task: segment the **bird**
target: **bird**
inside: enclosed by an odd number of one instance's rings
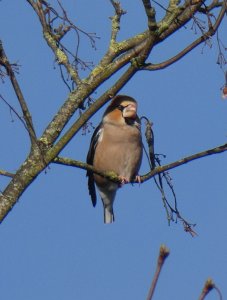
[[[103,203],[104,213],[104,223],[108,224],[114,222],[114,217],[113,204],[118,188],[134,179],[140,182],[140,178],[138,174],[142,159],[142,141],[140,125],[140,120],[137,114],[137,101],[132,97],[125,95],[117,95],[112,100],[110,104],[104,112],[101,122],[95,130],[92,136],[89,150],[87,156],[87,164],[91,165],[98,170],[103,172],[112,171],[116,173],[119,177],[120,183],[116,183],[92,172],[91,170],[87,171],[89,193],[94,207],[96,206],[97,198],[95,185],[96,185]]]

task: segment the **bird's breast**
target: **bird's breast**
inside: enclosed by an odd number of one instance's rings
[[[105,127],[99,140],[94,158],[94,166],[98,168],[103,171],[113,171],[119,175],[126,177],[129,181],[133,176],[137,175],[141,163],[142,155],[142,144],[140,131],[137,127],[133,126],[109,126],[105,126]]]

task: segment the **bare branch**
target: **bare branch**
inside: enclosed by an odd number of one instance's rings
[[[23,111],[25,123],[31,137],[34,135],[35,144],[28,156],[18,169],[15,175],[0,196],[0,220],[3,220],[25,190],[33,181],[55,158],[74,136],[94,114],[118,92],[135,74],[139,70],[144,69],[146,61],[153,47],[164,40],[191,20],[195,13],[199,11],[204,4],[204,0],[185,0],[181,6],[178,0],[170,0],[168,8],[165,11],[165,16],[157,25],[156,30],[148,30],[126,40],[120,42],[116,42],[118,32],[120,25],[120,18],[124,12],[120,7],[119,3],[113,0],[110,0],[115,10],[115,15],[112,20],[112,31],[110,45],[106,53],[98,64],[85,79],[81,80],[78,73],[77,67],[80,62],[77,55],[80,41],[80,33],[86,34],[71,22],[60,1],[61,0],[57,0],[58,5],[57,9],[53,8],[46,0],[27,0],[37,15],[42,26],[44,38],[55,56],[57,62],[62,68],[60,69],[63,82],[65,72],[72,81],[72,91],[46,128],[40,139],[37,142],[32,123],[30,119],[30,115],[16,79],[11,64],[6,68],[6,63],[1,60],[1,64],[6,70],[6,75],[9,75]],[[193,155],[163,167],[158,167],[143,176],[141,181],[146,181],[154,176],[198,158],[213,154],[224,152],[227,148],[226,144],[221,146]],[[87,108],[84,103],[96,90],[100,86],[114,74],[128,64],[128,68],[109,89],[105,90],[104,94]],[[77,45],[76,54],[70,51],[63,43],[64,38],[71,30],[74,31],[77,37]],[[154,29],[152,24],[155,20],[154,11],[149,0],[143,0],[143,4],[146,12],[150,29]],[[82,109],[83,111],[78,118],[66,132],[66,134],[61,133],[75,112]],[[88,33],[87,35],[93,47],[94,36]],[[218,27],[222,19],[220,14],[216,22],[216,27]],[[214,0],[213,8],[221,3],[217,0]],[[93,166],[82,165],[78,166],[77,162],[77,166],[86,169]],[[215,29],[210,26],[208,34],[212,34]],[[115,176],[110,176],[110,180],[118,180],[116,173]],[[5,77],[5,73],[0,72],[0,78]],[[192,46],[195,48],[200,42]],[[159,65],[156,69],[160,68],[160,63]],[[186,54],[182,53],[181,57]]]
[[[62,30],[60,33],[60,37],[58,32],[54,31],[54,30],[51,25],[52,19],[47,20],[46,16],[50,11],[53,12],[54,10],[55,17],[59,19],[59,14],[51,7],[48,5],[46,1],[38,0],[36,4],[35,2],[31,0],[27,0],[28,2],[32,7],[38,16],[40,20],[40,22],[43,28],[43,35],[47,43],[54,53],[57,61],[60,64],[64,65],[68,73],[76,84],[79,84],[81,81],[78,74],[76,69],[72,67],[72,65],[69,61],[69,59],[66,53],[66,49],[64,47],[60,47],[60,40],[63,36],[62,35]],[[69,30],[69,28],[63,30],[64,34],[66,34]],[[64,10],[63,12],[65,15],[65,21],[67,17],[67,16]]]
[[[223,4],[222,8],[215,23],[212,27],[208,28],[210,29],[202,35],[192,43],[183,50],[173,57],[161,63],[155,64],[149,63],[151,64],[146,64],[146,66],[142,69],[145,70],[151,70],[151,71],[163,69],[169,66],[178,61],[187,54],[199,45],[207,40],[216,33],[222,20],[223,20],[226,10],[226,8],[224,4]]]
[[[156,30],[157,26],[155,15],[156,13],[154,7],[151,6],[150,0],[143,0],[143,4],[147,15],[148,21],[148,27],[150,31]]]
[[[110,77],[124,65],[131,61],[134,67],[138,69],[142,66],[150,51],[155,41],[151,39],[147,32],[143,34],[136,36],[134,39],[122,42],[123,43],[117,43],[113,50],[111,46],[107,53],[98,65],[98,66],[94,68],[88,78],[78,85],[77,91],[73,92],[65,103],[59,111],[56,116],[47,128],[41,140],[47,144],[52,144],[61,132],[64,127],[69,119],[76,110],[91,93],[102,83]],[[49,27],[45,25],[47,22],[42,20],[44,18],[40,18],[43,23],[44,21],[44,29]],[[171,9],[176,13],[173,9],[174,4],[175,3],[171,2]],[[69,135],[73,136],[73,130],[75,131],[75,126],[74,128]],[[163,30],[159,28],[160,35]],[[131,51],[127,52],[126,51],[131,47]],[[117,60],[115,59],[119,55],[121,55]],[[122,55],[121,54],[123,52],[126,54]],[[41,16],[44,14],[43,10]],[[55,47],[58,46],[54,43]],[[188,15],[187,18],[191,18]],[[154,40],[155,36],[154,34],[153,38]],[[140,59],[137,58],[140,56]]]
[[[115,10],[115,16],[111,17],[112,23],[111,41],[111,45],[112,44],[116,42],[117,35],[120,29],[120,20],[122,15],[126,13],[121,7],[120,2],[115,2],[117,1],[110,0],[110,1],[113,6]]]
[[[196,13],[203,3],[205,1],[201,0],[191,1],[192,0],[185,1],[182,6],[177,5],[178,2],[179,1],[175,0],[170,3],[165,16],[158,24],[158,42],[162,41],[177,31],[182,27],[188,22],[191,20],[192,16]]]
[[[13,68],[8,59],[5,53],[3,46],[2,41],[0,41],[0,65],[4,67],[5,68],[10,79],[14,90],[20,105],[21,109],[23,113],[23,118],[26,124],[26,127],[30,137],[31,141],[32,144],[36,143],[36,139],[37,141],[35,130],[33,125],[32,118],[25,100],[14,72]]]
[[[63,148],[68,144],[73,137],[86,123],[93,115],[120,90],[131,78],[137,71],[137,68],[131,65],[128,69],[113,86],[104,93],[100,98],[96,100],[96,102],[92,104],[68,130],[60,139],[50,150],[48,154],[49,155],[51,160],[58,155]]]
[[[114,182],[119,183],[121,182],[118,175],[115,173],[111,171],[104,172],[100,171],[92,166],[93,165],[89,165],[80,161],[75,160],[70,158],[62,157],[57,157],[53,160],[53,164],[54,163],[62,165],[74,167],[82,169],[91,171],[105,178],[107,178]]]
[[[211,4],[207,6],[206,7],[205,3],[203,3],[205,7],[206,8],[200,7],[198,10],[199,12],[207,15],[210,12],[214,9],[220,7],[224,6],[223,5],[223,2],[227,0],[222,1],[214,0],[213,0]]]
[[[227,144],[225,144],[220,146],[194,154],[190,156],[183,158],[169,164],[157,167],[153,170],[146,174],[141,176],[141,182],[144,182],[155,176],[164,172],[182,165],[197,159],[208,156],[220,153],[227,151]],[[82,169],[91,171],[106,178],[115,182],[119,183],[121,182],[118,176],[118,175],[111,171],[109,172],[102,172],[96,169],[92,166],[82,162],[73,159],[60,157],[55,157],[52,162],[54,163],[75,167],[80,168]],[[129,183],[138,183],[137,181],[133,181]]]
[[[216,290],[219,296],[219,299],[222,300],[222,295],[220,291],[216,286],[211,278],[208,278],[205,283],[204,287],[201,294],[199,298],[199,300],[204,300],[211,290],[212,291],[214,289]]]
[[[60,134],[62,130],[76,110],[81,107],[86,98],[101,84],[111,76],[118,70],[127,63],[129,63],[135,55],[138,55],[142,48],[137,50],[136,50],[127,56],[123,57],[118,61],[116,60],[110,65],[109,61],[113,59],[113,55],[107,56],[101,61],[97,67],[95,67],[88,77],[88,78],[78,83],[76,90],[71,93],[50,124],[49,124],[40,140],[48,146],[52,145]],[[50,46],[54,48],[54,51],[60,53],[58,46],[54,40],[53,35],[48,28],[47,23],[45,19],[44,12],[40,7],[43,2],[38,1],[37,6],[33,6],[40,17],[41,22],[43,23],[44,35],[45,37],[45,32],[49,37]],[[141,39],[141,35],[134,39],[129,41],[134,44],[147,36],[146,34],[143,34]],[[145,48],[149,48],[149,44],[145,42],[141,47]],[[133,74],[138,68],[137,66],[133,66],[130,70],[134,69]],[[106,99],[110,99],[109,91],[105,95]],[[127,81],[121,83],[121,88]],[[115,50],[108,53],[108,54],[116,52]],[[120,89],[115,87],[116,92]],[[119,45],[119,44],[115,46],[117,50]],[[121,78],[121,80],[124,78],[124,74]],[[112,96],[115,94],[111,91]],[[63,65],[67,61],[63,61]],[[74,134],[72,130],[70,134]],[[132,74],[128,77],[131,78]],[[64,55],[60,57],[64,58]],[[63,142],[66,139],[62,139]],[[81,123],[81,120],[78,121]]]
[[[154,176],[163,172],[177,167],[192,161],[200,158],[216,154],[221,153],[227,151],[227,144],[223,144],[214,148],[203,151],[192,155],[181,159],[177,161],[160,167],[156,167],[153,171],[151,171],[145,175],[144,174],[141,178],[142,183],[143,182],[148,180]]]
[[[9,172],[4,170],[0,170],[0,175],[8,177],[14,177],[15,174]]]
[[[220,153],[227,150],[227,144],[208,150],[201,152],[179,160],[170,164],[162,166],[158,166],[147,174],[139,177],[141,178],[140,183],[141,183],[157,175],[159,176],[159,183],[155,180],[157,186],[161,192],[162,196],[163,203],[166,210],[168,222],[170,225],[170,221],[175,221],[180,220],[183,226],[185,232],[191,233],[192,238],[198,234],[192,229],[196,224],[189,223],[185,218],[183,218],[180,212],[177,207],[176,197],[174,192],[173,187],[170,183],[169,179],[166,180],[174,196],[175,203],[174,207],[170,204],[165,195],[164,189],[162,184],[162,180],[160,180],[160,173],[165,177],[163,178],[169,177],[166,171],[179,166],[195,159],[203,157],[214,154]],[[51,162],[55,163],[79,168],[86,170],[91,171],[110,180],[119,184],[121,183],[121,178],[119,178],[119,174],[117,174],[112,171],[102,172],[92,166],[82,162],[69,158],[57,157]],[[133,179],[130,183],[137,183],[139,182]]]
[[[4,99],[4,98],[0,93],[0,98],[8,107],[10,111],[10,114],[12,111],[21,122],[25,128],[27,130],[28,130],[26,124],[24,120],[14,108],[8,101]]]
[[[155,289],[157,285],[157,284],[160,274],[161,271],[166,259],[169,255],[170,251],[169,250],[165,245],[161,245],[159,253],[159,257],[158,257],[156,270],[154,276],[148,293],[147,300],[151,300],[154,294]]]

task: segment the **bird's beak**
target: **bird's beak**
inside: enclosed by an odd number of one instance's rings
[[[137,105],[133,103],[128,105],[124,108],[124,109],[122,113],[124,118],[130,118],[135,119],[137,115]]]

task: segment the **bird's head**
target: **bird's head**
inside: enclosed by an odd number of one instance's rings
[[[104,121],[106,120],[111,121],[115,121],[121,123],[127,123],[131,121],[134,122],[137,118],[138,120],[137,111],[137,104],[136,100],[131,97],[124,95],[119,95],[115,97],[114,97],[110,104],[107,108],[104,114]]]

